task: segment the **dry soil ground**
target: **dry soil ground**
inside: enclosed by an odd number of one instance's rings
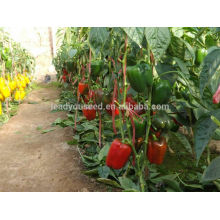
[[[105,187],[99,184],[93,180],[82,174],[82,165],[80,161],[78,153],[75,147],[71,147],[65,142],[71,140],[72,132],[71,128],[61,128],[55,127],[55,130],[44,134],[41,133],[43,129],[49,129],[56,118],[60,117],[64,118],[66,114],[62,112],[51,113],[51,104],[55,102],[59,95],[59,89],[51,87],[53,88],[43,88],[32,91],[26,99],[23,104],[20,105],[17,115],[11,118],[8,123],[3,125],[0,129],[0,191],[87,191],[106,191]]]

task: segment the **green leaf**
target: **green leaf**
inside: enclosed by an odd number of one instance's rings
[[[186,187],[199,189],[203,189],[203,186],[198,184],[187,184],[181,180],[179,176],[178,177],[179,181]]]
[[[215,181],[213,181],[213,182],[218,190],[219,192],[220,190],[220,183],[219,179]]]
[[[220,156],[212,160],[210,164],[206,169],[204,172],[202,179],[202,181],[211,181],[215,180],[220,179]]]
[[[126,28],[122,28],[126,33],[129,37],[130,38],[141,47],[142,41],[143,41],[144,33],[144,28],[142,27],[124,27]]]
[[[87,122],[80,124],[84,127],[85,131],[90,130],[98,130],[98,128],[94,125],[91,124]]]
[[[92,175],[90,176],[95,175],[99,174],[98,173],[98,168],[95,168],[90,170],[84,171],[82,172],[86,175]]]
[[[195,53],[193,49],[190,44],[186,41],[180,38],[180,39],[185,45],[187,49],[187,51],[192,59],[194,63],[195,59]]]
[[[71,59],[76,55],[77,51],[77,49],[70,49],[68,53],[68,54]]]
[[[182,192],[182,190],[179,185],[179,183],[175,180],[169,179],[165,179],[164,177],[163,182],[172,189],[174,190],[172,191],[178,192]]]
[[[57,118],[53,123],[52,125],[60,125],[58,124],[62,123],[63,120],[61,118]]]
[[[107,28],[105,27],[93,27],[90,29],[89,36],[89,43],[93,52],[97,55],[97,54],[101,52],[105,44],[109,37],[109,33]]]
[[[171,137],[171,139],[172,139],[176,140],[179,144],[180,147],[185,148],[188,152],[192,153],[192,149],[190,144],[186,137],[181,133],[173,132],[169,132],[169,133]]]
[[[178,76],[175,71],[177,70],[172,66],[172,65],[164,63],[158,62],[156,66],[155,65],[156,69],[156,70],[161,79],[166,80],[168,80],[171,84],[172,85],[174,84],[177,79]],[[166,72],[170,72],[170,73],[160,76],[162,74]],[[173,71],[175,72],[172,72]]]
[[[181,38],[183,36],[184,32],[185,31],[181,28],[183,27],[172,27],[171,29],[173,33],[173,35],[179,38]]]
[[[100,182],[101,182],[105,184],[113,186],[118,188],[122,188],[121,187],[116,181],[104,178],[98,178],[97,181]]]
[[[220,71],[219,68],[210,80],[210,84],[208,85],[210,90],[212,94],[214,94],[218,88],[218,87],[220,84]]]
[[[164,54],[168,47],[170,43],[171,37],[170,33],[169,28],[165,27],[146,27],[145,30],[145,34],[146,38],[151,50],[152,50],[154,57],[157,60],[159,60],[163,54]]]
[[[100,150],[98,157],[99,162],[100,161],[105,157],[107,156],[110,146],[110,143],[106,143],[104,147]]]
[[[151,182],[155,183],[155,184],[160,182],[164,180],[164,179],[168,179],[173,180],[180,174],[168,174],[170,175],[161,176],[151,179]]]
[[[211,120],[211,115],[215,116],[218,119],[220,119],[220,110],[216,110],[214,111],[209,113],[209,115],[207,115],[199,119],[196,123],[194,129],[194,142],[197,161],[199,161],[200,158],[205,148],[208,144],[210,140],[214,134],[215,130],[217,129],[217,125]]]
[[[200,75],[199,80],[200,94],[202,98],[203,94],[205,88],[208,84],[213,75],[215,74],[220,64],[220,49],[215,49],[206,56],[203,62],[202,69]]]
[[[215,140],[220,140],[220,128],[216,130],[212,138]]]
[[[75,140],[67,141],[68,146],[69,145],[77,145],[78,143],[78,141],[74,139]]]
[[[111,170],[110,169],[108,166],[103,166],[98,168],[98,173],[101,178],[107,178],[109,175]]]
[[[189,78],[190,75],[187,67],[183,61],[176,57],[174,57],[174,59],[178,65],[180,69],[185,76],[185,77]]]
[[[119,181],[123,189],[127,190],[131,190],[134,189],[138,191],[140,190],[138,185],[135,184],[131,179],[124,177],[119,177]]]
[[[168,48],[168,54],[169,54],[174,57],[177,57],[183,60],[185,55],[185,45],[183,41],[182,42],[181,38],[174,36],[171,37],[171,42]]]
[[[40,133],[44,134],[55,130],[57,128],[52,128],[50,129],[42,130],[42,132]]]

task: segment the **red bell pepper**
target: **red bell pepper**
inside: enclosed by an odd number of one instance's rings
[[[153,140],[150,136],[148,146],[147,157],[150,162],[151,163],[159,165],[162,164],[164,159],[167,148],[167,146],[166,139],[164,137],[160,137],[159,140]]]
[[[115,111],[115,116],[118,116],[119,114],[119,109],[114,105],[116,104],[111,103],[107,105],[109,105],[108,109],[107,107],[106,109],[107,113],[112,116],[113,111]]]
[[[88,94],[89,91],[88,84],[81,82],[79,82],[78,87],[79,93],[82,95]]]
[[[63,82],[66,82],[66,76],[64,75],[62,76]]]
[[[217,90],[213,96],[213,102],[214,104],[218,104],[220,101],[220,84]]]
[[[115,139],[112,143],[109,150],[106,160],[106,165],[114,169],[120,169],[125,166],[125,165],[128,160],[132,150],[130,146],[121,142],[119,139]]]
[[[83,115],[85,116],[88,121],[94,120],[96,117],[96,110],[93,108],[83,108],[82,111],[83,111]]]
[[[63,72],[63,74],[66,75],[68,75],[68,73],[66,69],[64,67]]]

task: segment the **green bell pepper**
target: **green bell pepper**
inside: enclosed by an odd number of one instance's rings
[[[172,88],[168,80],[160,80],[156,82],[155,82],[153,86],[152,95],[152,103],[155,104],[165,104],[169,101],[170,95],[171,97]]]
[[[128,66],[127,69],[127,76],[131,86],[134,90],[140,93],[147,92],[147,87],[152,85],[153,81],[153,78],[152,69],[148,64],[144,63],[140,64],[138,64],[134,66]]]
[[[136,139],[144,136],[146,132],[146,123],[145,119],[144,121],[142,121],[139,119],[134,118],[135,132],[135,137]],[[131,127],[131,134],[132,132],[132,125]]]
[[[158,130],[170,130],[172,127],[173,126],[172,121],[169,115],[164,111],[159,111],[153,116],[152,121],[152,126]]]
[[[206,49],[202,48],[200,49],[198,49],[196,53],[196,62],[199,64],[201,64],[208,53]]]

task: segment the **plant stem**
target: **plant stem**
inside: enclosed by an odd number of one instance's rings
[[[217,118],[212,115],[211,118],[211,119],[216,125],[220,127],[220,122]]]
[[[149,91],[148,98],[148,103],[147,118],[147,126],[145,139],[144,144],[144,155],[146,159],[145,162],[147,159],[146,155],[147,151],[147,148],[149,135],[151,124],[151,118],[150,114],[151,110],[151,106],[152,92],[152,88],[151,86]]]
[[[127,56],[127,36],[126,34],[125,43],[125,53],[123,59],[123,68],[124,84],[123,99],[123,106],[125,106],[126,101],[127,89],[128,84],[127,86],[126,72]]]
[[[119,112],[119,116],[120,130],[122,138],[122,142],[124,142],[125,139],[124,134],[122,122],[122,115],[120,109]]]

